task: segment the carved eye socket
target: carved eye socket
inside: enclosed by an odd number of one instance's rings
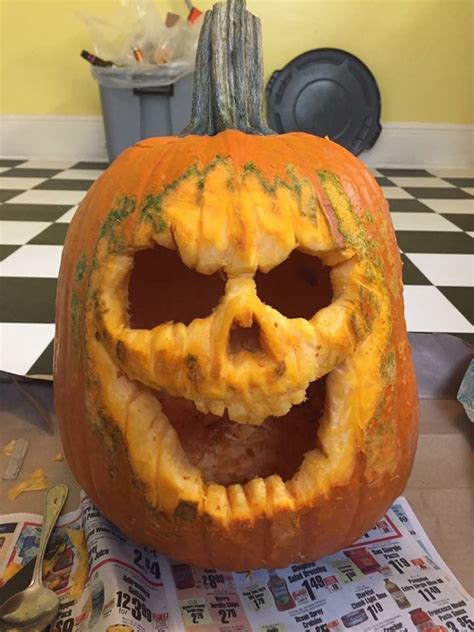
[[[181,322],[187,325],[194,319],[208,316],[217,305],[225,292],[225,280],[218,274],[207,276],[190,269],[181,261],[177,252],[157,245],[152,249],[136,252],[134,259],[134,264],[129,283],[129,305],[130,327],[137,329],[150,329],[162,323],[170,321]]]
[[[181,261],[177,252],[157,245],[152,249],[138,251],[134,257],[134,266],[130,276],[129,287],[129,305],[130,327],[137,329],[149,329],[168,321],[181,322],[187,325],[196,318],[203,318],[209,315],[218,304],[225,291],[225,279],[219,274],[207,276],[190,269]],[[290,318],[310,318],[318,311],[331,303],[332,293],[329,272],[317,257],[307,255],[295,250],[287,260],[266,274],[259,272],[255,275],[258,295],[262,302],[276,309],[283,315]]]
[[[289,258],[266,274],[259,272],[255,275],[258,295],[261,301],[271,306],[288,318],[303,318],[310,319],[316,312],[330,304],[332,300],[332,288],[329,273],[329,268],[325,267],[317,257],[308,255],[298,251],[293,251]]]

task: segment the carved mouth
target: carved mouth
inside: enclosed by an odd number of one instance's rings
[[[155,391],[118,371],[102,343],[95,338],[90,347],[100,385],[100,395],[88,404],[93,424],[100,423],[100,436],[114,435],[114,427],[118,426],[126,440],[131,463],[141,478],[153,483],[154,488],[160,472],[167,479],[174,479],[178,487],[199,480],[200,484],[243,485],[257,478],[281,477],[282,481],[290,481],[299,470],[306,456],[323,453],[319,438],[320,423],[324,415],[327,400],[326,377],[311,383],[307,390],[305,402],[291,408],[288,413],[280,417],[269,417],[261,425],[247,425],[231,421],[226,412],[222,417],[198,411],[193,401],[170,395],[164,391]]]
[[[177,434],[181,445],[190,463],[199,469],[205,482],[212,482],[224,485],[243,484],[257,477],[265,478],[277,474],[285,481],[291,479],[298,470],[306,453],[315,449],[319,449],[318,434],[319,421],[324,411],[326,392],[326,380],[324,378],[311,384],[306,393],[307,397],[306,401],[292,408],[287,414],[281,417],[270,417],[259,426],[239,424],[231,421],[225,413],[223,417],[198,412],[193,403],[183,398],[174,398],[163,392],[156,393],[165,414]]]

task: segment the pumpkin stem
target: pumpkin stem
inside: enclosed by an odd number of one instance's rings
[[[189,125],[182,131],[180,135],[214,135],[227,129],[236,129],[250,134],[265,135],[275,134],[267,125],[263,111],[262,98],[263,76],[263,62],[260,19],[246,10],[245,0],[227,0],[227,2],[214,5],[213,9],[206,12],[198,46],[193,91],[192,113]]]

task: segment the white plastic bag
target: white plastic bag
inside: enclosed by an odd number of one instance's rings
[[[92,73],[96,80],[103,85],[120,88],[135,88],[168,85],[174,83],[194,69],[196,51],[202,19],[192,23],[182,18],[170,28],[166,26],[153,0],[121,0],[117,11],[107,19],[84,13],[79,14],[89,31],[95,55],[107,61],[113,62],[114,67],[104,68],[93,65]]]

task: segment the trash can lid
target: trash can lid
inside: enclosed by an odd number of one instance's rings
[[[355,155],[373,146],[381,132],[380,118],[381,108],[380,93],[374,76],[364,63],[353,55],[342,50],[331,48],[322,48],[306,52],[288,63],[284,68],[273,73],[266,87],[266,92],[269,124],[277,133],[300,131],[320,136],[326,136],[345,147]]]

